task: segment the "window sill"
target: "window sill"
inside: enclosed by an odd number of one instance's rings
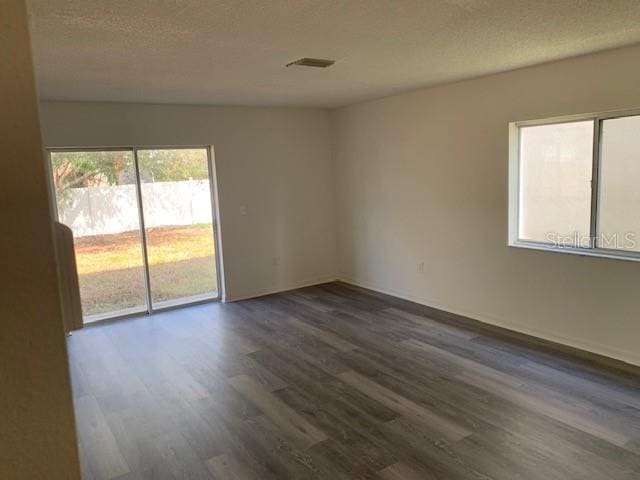
[[[528,249],[557,253],[569,254],[574,255],[628,261],[640,262],[640,252],[630,251],[599,249],[598,248],[592,249],[573,247],[565,247],[549,245],[539,243],[522,241],[513,241],[509,243],[509,247]]]

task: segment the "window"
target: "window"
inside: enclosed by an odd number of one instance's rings
[[[607,257],[640,260],[640,112],[619,112],[514,123],[510,124],[509,240],[512,246]]]

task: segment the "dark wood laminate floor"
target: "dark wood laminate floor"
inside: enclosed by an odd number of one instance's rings
[[[341,284],[329,284],[237,303],[205,305],[85,328],[68,339],[84,479],[375,479],[398,480],[437,479],[542,479],[547,480],[640,479],[640,379],[629,374],[614,374],[488,334],[430,320],[404,302]]]

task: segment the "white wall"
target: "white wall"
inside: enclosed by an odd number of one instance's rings
[[[508,122],[640,106],[640,47],[636,46],[386,98],[341,109],[334,113],[334,158],[339,195],[338,222],[341,275],[345,280],[501,326],[536,335],[640,365],[640,263],[581,257],[507,247],[507,208]],[[418,264],[424,261],[424,273],[419,272]]]
[[[236,299],[334,279],[336,275],[336,253],[329,111],[317,109],[214,107],[97,103],[43,102],[41,106],[41,121],[45,147],[156,145],[214,145],[219,195],[226,299]],[[247,216],[241,215],[241,206],[247,206]]]

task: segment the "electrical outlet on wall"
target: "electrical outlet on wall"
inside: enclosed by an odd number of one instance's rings
[[[276,256],[272,257],[272,263],[274,267],[278,267],[280,264],[280,257]]]
[[[420,262],[418,265],[418,272],[422,274],[424,274],[424,262]]]

